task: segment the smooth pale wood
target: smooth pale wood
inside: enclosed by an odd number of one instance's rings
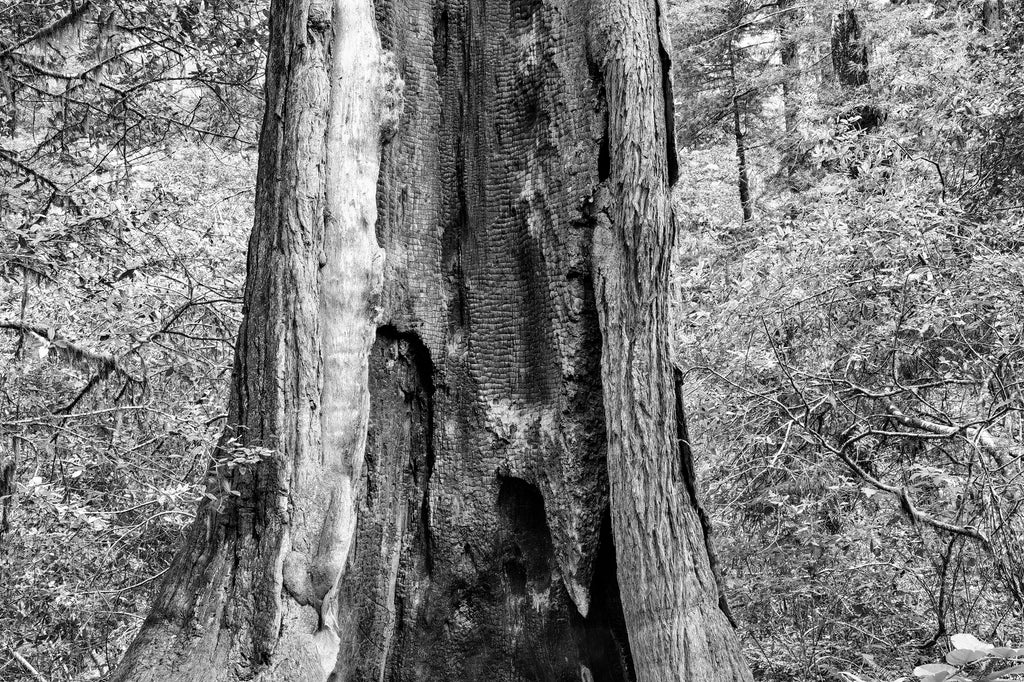
[[[327,134],[325,199],[324,258],[320,274],[323,373],[321,457],[299,472],[300,479],[313,493],[315,508],[326,510],[300,546],[293,542],[293,551],[312,550],[309,571],[312,585],[322,588],[321,631],[328,631],[338,641],[337,590],[356,528],[355,485],[363,469],[370,402],[368,383],[369,351],[375,337],[378,313],[372,304],[380,297],[383,255],[374,235],[377,220],[376,191],[379,172],[382,100],[390,73],[384,69],[384,56],[377,31],[372,0],[335,0],[331,98]],[[338,644],[336,640],[325,666],[328,673],[333,669]]]

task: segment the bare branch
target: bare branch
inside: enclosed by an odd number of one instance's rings
[[[91,8],[91,0],[86,0],[80,6],[69,14],[62,17],[16,44],[10,47],[0,50],[0,58],[7,57],[16,50],[36,42],[45,40],[57,34],[78,22]]]
[[[0,160],[4,161],[14,166],[23,172],[46,185],[55,191],[59,191],[59,187],[56,182],[42,173],[34,169],[17,159],[11,151],[0,148]]]
[[[889,394],[879,394],[847,381],[846,384],[854,391],[866,397],[882,401],[889,417],[904,426],[918,429],[937,436],[952,438],[959,436],[966,438],[995,460],[1000,467],[1005,466],[1006,462],[1003,453],[1011,448],[1008,444],[998,439],[980,422],[975,424],[953,425],[939,423],[919,416],[907,414],[889,400]],[[909,436],[916,434],[899,434]]]
[[[77,345],[49,329],[16,321],[0,320],[0,328],[25,333],[30,333],[42,339],[46,339],[52,348],[74,363],[86,365],[103,378],[114,372],[121,372],[114,357],[106,354],[102,354]]]

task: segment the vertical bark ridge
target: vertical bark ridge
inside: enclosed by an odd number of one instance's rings
[[[375,327],[367,302],[373,277],[376,165],[379,156],[380,50],[372,51],[375,32],[370,1],[279,2],[273,4],[265,120],[261,140],[256,221],[250,241],[243,324],[239,336],[226,431],[208,480],[210,497],[190,531],[185,548],[169,572],[146,624],[112,679],[121,680],[327,679],[337,656],[336,591],[351,529],[351,499],[342,482],[358,476],[367,414],[365,357]],[[339,476],[342,486],[326,486],[327,476]],[[362,277],[338,276],[359,267]]]
[[[337,592],[356,526],[356,480],[361,476],[366,444],[370,397],[368,387],[369,352],[375,336],[378,311],[373,310],[381,294],[383,254],[376,240],[376,190],[379,174],[380,152],[384,96],[397,89],[399,80],[386,71],[372,0],[335,0],[333,11],[333,39],[326,164],[326,207],[321,270],[320,311],[324,327],[322,334],[322,417],[323,439],[319,461],[305,460],[304,483],[316,492],[304,495],[318,515],[306,539],[293,538],[292,556],[298,554],[309,563],[308,571],[316,599],[322,600],[320,631],[328,633],[334,644],[324,663],[326,671],[332,671],[340,637],[337,619]]]
[[[600,214],[593,247],[603,344],[602,373],[608,440],[608,468],[611,487],[612,525],[622,589],[622,599],[638,681],[750,679],[730,626],[719,608],[717,587],[709,566],[703,533],[678,450],[676,408],[668,326],[670,257],[675,234],[671,206],[662,66],[658,59],[657,7],[652,0],[604,0],[594,10],[598,19],[595,41],[602,65],[609,117],[610,176],[596,198]]]

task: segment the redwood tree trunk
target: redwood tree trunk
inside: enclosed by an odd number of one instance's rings
[[[120,680],[747,680],[736,638],[722,612],[681,444],[669,340],[669,260],[675,233],[669,193],[674,167],[667,31],[655,0],[352,0],[323,3],[274,0],[257,207],[227,433],[211,478],[211,495],[115,679]]]

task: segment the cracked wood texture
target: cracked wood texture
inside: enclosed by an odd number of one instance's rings
[[[675,168],[667,32],[656,0],[274,0],[255,223],[227,429],[209,478],[211,492],[114,680],[606,681],[749,680],[734,633],[718,607],[719,596],[680,443],[668,322],[669,260],[674,234],[669,194]]]

